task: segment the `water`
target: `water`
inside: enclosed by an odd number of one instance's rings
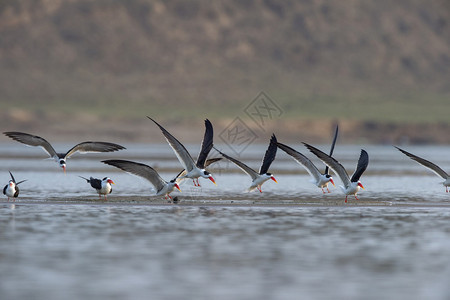
[[[132,145],[129,152],[94,156],[75,156],[68,161],[68,172],[65,176],[54,162],[40,159],[38,149],[8,145],[0,146],[1,180],[6,184],[11,168],[17,180],[28,179],[15,203],[3,201],[0,205],[0,299],[284,299],[448,299],[450,295],[449,281],[450,269],[450,213],[449,196],[437,177],[389,147],[379,146],[366,147],[372,160],[362,181],[366,189],[359,194],[360,201],[352,200],[345,206],[339,188],[332,188],[332,194],[322,195],[321,191],[308,182],[309,177],[286,156],[279,153],[272,170],[279,183],[269,181],[263,185],[263,193],[241,193],[251,183],[245,174],[231,173],[233,167],[223,162],[213,170],[219,187],[206,180],[201,181],[202,188],[194,188],[189,181],[182,185],[183,193],[178,193],[180,203],[175,205],[151,196],[150,183],[100,163],[100,159],[123,158],[160,166],[163,177],[170,179],[179,167],[162,145],[151,149],[146,145]],[[107,203],[99,200],[97,195],[79,176],[110,176],[116,183]],[[446,170],[450,170],[445,147],[410,147],[410,151],[430,158]],[[352,173],[359,147],[347,146],[336,150],[336,156]],[[257,168],[265,148],[255,146],[247,151],[242,159]]]

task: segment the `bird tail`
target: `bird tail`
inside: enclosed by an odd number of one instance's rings
[[[86,180],[89,184],[90,180],[84,177],[80,176],[77,176],[85,180]]]

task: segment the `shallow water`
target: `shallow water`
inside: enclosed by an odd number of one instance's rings
[[[9,179],[8,170],[12,170],[17,180],[29,179],[21,185],[21,194],[15,203],[3,201],[0,206],[0,299],[229,299],[448,299],[450,295],[449,283],[450,267],[450,196],[440,184],[441,179],[389,147],[379,146],[366,147],[372,160],[362,181],[366,189],[359,194],[360,201],[352,199],[346,205],[338,188],[330,187],[332,193],[323,195],[321,191],[309,183],[307,174],[281,151],[272,167],[279,184],[269,181],[263,185],[263,192],[242,193],[250,182],[246,175],[234,171],[233,166],[222,162],[213,170],[218,186],[201,179],[202,188],[195,188],[189,180],[182,185],[182,193],[172,193],[181,200],[175,205],[151,196],[151,185],[144,180],[101,164],[99,160],[111,158],[124,158],[159,166],[164,178],[171,179],[179,165],[162,146],[132,145],[127,152],[104,155],[75,156],[69,160],[67,176],[53,162],[41,159],[39,149],[8,145],[0,145],[1,179],[6,184]],[[100,201],[94,191],[77,175],[99,177],[110,176],[116,183],[108,202]],[[450,170],[446,147],[410,147],[410,151],[430,158],[445,169]],[[346,146],[336,150],[336,157],[352,172],[359,154],[359,147]],[[265,148],[255,146],[244,153],[243,160],[257,168]]]

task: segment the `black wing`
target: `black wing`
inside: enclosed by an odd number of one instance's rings
[[[16,184],[15,190],[16,190],[14,194],[14,197],[18,197],[19,193],[19,188]]]
[[[6,190],[8,186],[9,185],[5,185],[4,189],[3,190],[3,194],[6,195]]]
[[[443,179],[447,179],[449,176],[445,171],[435,164],[429,161],[415,155],[399,148],[394,146],[396,148],[404,154],[418,163],[421,164],[432,171],[437,175],[443,178]]]
[[[12,173],[9,171],[11,178],[14,183],[16,183],[15,179]]]
[[[102,181],[99,179],[95,179],[97,178],[90,177],[89,182],[92,188],[97,189],[101,189],[102,187],[102,183],[101,185]]]
[[[277,140],[274,134],[273,134],[271,138],[270,143],[263,159],[259,172],[260,175],[265,174],[267,173],[270,166],[274,160],[275,158],[278,146],[277,145]]]
[[[126,148],[120,145],[112,143],[106,142],[100,142],[94,141],[96,142],[87,141],[89,142],[83,142],[76,145],[68,151],[67,152],[64,156],[64,158],[68,158],[72,155],[77,152],[83,153],[94,152],[112,152],[121,150],[126,149]]]
[[[205,121],[205,130],[204,137],[202,143],[201,149],[199,155],[197,159],[196,166],[201,169],[205,169],[205,162],[207,158],[208,155],[213,147],[213,127],[211,123],[207,118]]]
[[[334,150],[338,135],[338,125],[336,125],[336,128],[335,133],[331,147],[329,156],[332,156]],[[329,174],[329,168],[327,165],[325,169],[325,174]]]
[[[360,178],[362,174],[363,174],[367,167],[369,162],[369,158],[368,153],[364,150],[362,148],[361,153],[358,162],[357,167],[354,173],[351,178],[350,182],[355,182],[359,181]]]

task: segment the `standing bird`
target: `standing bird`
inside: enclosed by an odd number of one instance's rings
[[[331,182],[335,186],[332,176],[329,173],[329,168],[327,165],[325,168],[325,172],[321,173],[315,165],[304,155],[290,147],[286,145],[281,143],[277,143],[278,147],[289,155],[296,161],[305,168],[312,177],[311,182],[318,187],[322,189],[323,194],[325,194],[324,188],[326,188],[329,194],[328,183]],[[338,134],[338,127],[337,125],[329,156],[332,156],[336,142]]]
[[[207,118],[205,121],[205,131],[200,152],[196,164],[184,146],[173,136],[164,128],[154,120],[152,118],[148,117],[151,120],[160,128],[168,143],[175,153],[178,159],[186,171],[187,171],[185,175],[180,175],[181,179],[185,178],[189,178],[193,179],[194,185],[199,186],[198,178],[201,177],[209,179],[216,185],[214,178],[209,172],[205,170],[205,164],[207,157],[209,153],[213,147],[213,128],[211,123]]]
[[[112,188],[111,184],[116,184],[109,177],[105,177],[101,180],[96,178],[90,177],[90,179],[84,178],[86,177],[78,176],[81,178],[87,181],[87,183],[90,183],[91,187],[95,189],[99,195],[100,200],[101,199],[101,195],[104,195],[104,200],[107,201],[107,194],[109,194],[112,192]]]
[[[270,173],[268,173],[268,169],[275,158],[277,150],[277,140],[274,133],[271,138],[260,168],[259,173],[255,171],[251,168],[236,159],[229,156],[223,153],[215,148],[220,154],[232,162],[252,178],[252,183],[248,190],[248,191],[252,191],[256,188],[262,193],[261,187],[263,183],[270,179],[277,182],[273,175]]]
[[[359,200],[356,195],[360,188],[364,188],[359,179],[366,169],[368,165],[369,161],[368,153],[362,149],[357,165],[357,167],[351,179],[345,169],[337,160],[318,149],[308,144],[303,143],[308,149],[320,159],[336,173],[340,178],[344,186],[340,186],[341,189],[346,196],[345,203],[347,203],[347,199],[348,195],[354,195],[356,200]]]
[[[435,173],[437,175],[445,180],[445,181],[441,183],[445,186],[447,194],[449,192],[448,188],[450,185],[450,176],[443,170],[440,167],[433,163],[429,161],[419,157],[406,151],[394,146],[396,148],[401,152],[418,163],[429,169]]]
[[[4,132],[4,134],[14,140],[29,146],[38,146],[42,148],[47,154],[57,162],[64,172],[66,172],[66,160],[72,155],[77,152],[83,153],[94,152],[112,152],[124,149],[127,149],[120,145],[112,143],[106,142],[95,142],[89,141],[80,143],[71,148],[70,150],[65,153],[57,153],[52,146],[48,141],[41,137],[25,133],[19,132]]]
[[[157,171],[151,167],[144,164],[131,161],[123,160],[104,160],[103,163],[116,167],[125,171],[144,178],[148,180],[155,188],[156,192],[155,196],[160,196],[164,195],[165,199],[169,198],[172,199],[170,193],[174,191],[175,188],[181,192],[179,185],[176,182],[177,177],[176,177],[168,182],[161,178]]]
[[[27,181],[28,180],[23,180],[19,182],[16,182],[14,177],[12,173],[9,171],[11,178],[11,179],[7,185],[6,184],[3,190],[3,194],[7,196],[9,202],[9,198],[12,197],[17,198],[19,195],[19,189],[18,185],[23,182]]]

